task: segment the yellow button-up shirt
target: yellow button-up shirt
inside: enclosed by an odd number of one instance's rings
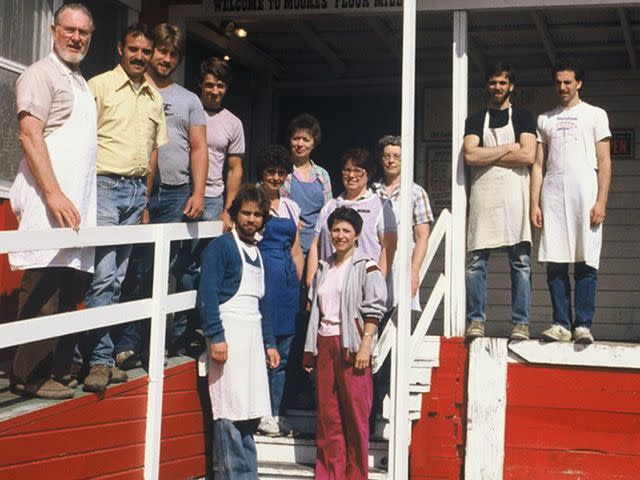
[[[119,64],[115,69],[106,72],[91,79],[88,84],[96,100],[98,116],[98,134],[97,174],[113,174],[125,176],[144,176],[148,174],[150,157],[154,149],[168,143],[167,130],[161,94],[144,80],[139,89],[135,89],[133,83]]]

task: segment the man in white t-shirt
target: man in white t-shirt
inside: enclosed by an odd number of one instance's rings
[[[560,102],[557,107],[539,116],[537,121],[538,149],[531,175],[531,219],[533,226],[542,229],[539,251],[539,261],[547,263],[547,281],[553,309],[553,326],[541,334],[544,339],[550,341],[570,341],[572,337],[578,343],[589,344],[593,342],[591,327],[595,309],[595,297],[602,237],[602,231],[611,179],[610,131],[606,112],[581,100],[580,95],[584,75],[581,67],[569,60],[554,65],[552,76]],[[575,293],[575,320],[572,324],[568,263],[574,263]]]
[[[202,220],[222,220],[227,230],[231,227],[231,221],[227,209],[231,204],[241,184],[243,172],[242,161],[245,152],[245,142],[242,121],[223,106],[223,101],[232,79],[232,71],[228,63],[218,57],[213,57],[201,62],[201,99],[206,115],[209,167],[205,190],[205,212]],[[227,177],[225,182],[223,176],[226,161]]]

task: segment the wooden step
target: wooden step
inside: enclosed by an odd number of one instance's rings
[[[316,448],[315,439],[305,438],[277,437],[271,437],[256,435],[255,438],[258,458],[261,466],[267,462],[283,464],[303,464],[310,465],[314,464],[316,456]],[[369,458],[369,468],[386,469],[388,461],[388,443],[385,441],[370,441]]]
[[[258,468],[260,479],[278,479],[282,480],[314,478],[314,466],[311,464],[290,464],[279,462],[261,462]],[[371,468],[368,477],[371,480],[386,480],[388,476],[386,471]]]

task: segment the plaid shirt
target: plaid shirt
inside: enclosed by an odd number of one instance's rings
[[[428,196],[425,190],[417,184],[413,183],[412,193],[413,213],[413,226],[428,223],[433,223],[434,219]],[[399,202],[400,187],[398,185],[390,195],[387,194],[385,184],[381,181],[373,183],[372,190],[377,193],[380,197],[391,201],[396,216],[396,220],[399,224],[399,211],[400,207]]]

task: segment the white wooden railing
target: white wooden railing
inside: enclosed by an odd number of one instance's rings
[[[409,364],[405,367],[409,368],[411,363],[416,357],[418,346],[425,336],[435,316],[437,310],[442,301],[446,303],[449,296],[449,287],[448,270],[451,259],[451,255],[447,238],[451,229],[451,215],[449,211],[444,209],[439,216],[438,220],[429,238],[428,248],[419,273],[419,284],[421,285],[441,244],[444,243],[445,253],[444,271],[440,273],[432,289],[427,302],[422,312],[419,320],[411,336],[409,344]],[[384,361],[391,352],[394,344],[397,330],[395,323],[392,318],[386,325],[380,337],[373,355],[375,359],[374,374],[381,367]],[[444,321],[445,325],[448,320],[445,315]],[[392,395],[396,391],[392,389]]]
[[[62,248],[109,246],[146,243],[154,245],[154,267],[152,296],[146,299],[99,307],[83,310],[17,321],[0,325],[0,349],[35,341],[120,324],[151,317],[151,335],[150,344],[144,467],[144,479],[155,480],[159,474],[164,368],[164,358],[166,319],[168,313],[191,309],[195,306],[196,291],[168,294],[169,256],[171,241],[214,237],[221,233],[221,222],[203,222],[128,226],[99,227],[84,229],[77,232],[71,229],[58,229],[36,232],[0,232],[0,254],[22,251]]]

